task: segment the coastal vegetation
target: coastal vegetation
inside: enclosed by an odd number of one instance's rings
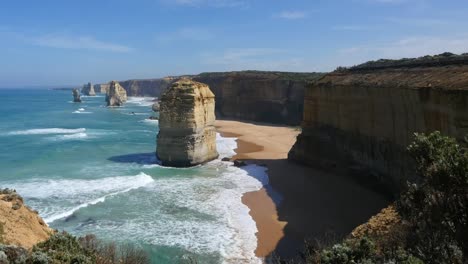
[[[414,140],[407,149],[416,164],[417,182],[407,183],[407,188],[401,194],[395,205],[381,214],[387,214],[395,209],[394,221],[382,221],[386,232],[375,232],[375,229],[383,229],[378,224],[367,227],[360,231],[358,235],[352,235],[340,243],[328,246],[323,242],[307,243],[305,251],[298,259],[291,261],[276,261],[280,263],[318,263],[327,264],[350,263],[405,263],[409,264],[424,263],[466,263],[468,256],[467,240],[468,234],[468,198],[467,194],[468,186],[468,149],[454,139],[443,135],[439,132],[434,132],[428,135],[424,134],[415,134]]]
[[[220,72],[207,72],[201,73],[192,77],[207,78],[211,78],[222,77],[228,75],[240,75],[249,77],[264,78],[284,80],[297,81],[313,81],[319,78],[324,75],[324,73],[318,72],[291,72],[269,71],[245,70],[247,71]]]
[[[370,70],[379,69],[396,68],[409,67],[407,68],[422,67],[444,66],[449,65],[464,65],[468,64],[468,53],[458,54],[448,52],[447,52],[436,55],[429,55],[423,56],[416,58],[404,58],[395,60],[389,59],[381,59],[373,61],[369,61],[361,64],[350,67],[344,67],[340,66],[334,72],[358,71],[363,70]]]
[[[81,238],[77,238],[65,232],[52,234],[49,239],[36,245],[29,251],[21,247],[8,245],[0,245],[0,263],[48,264],[135,264],[143,264],[150,263],[149,258],[145,252],[134,245],[126,244],[119,244],[111,243],[98,240],[94,235],[88,235]]]

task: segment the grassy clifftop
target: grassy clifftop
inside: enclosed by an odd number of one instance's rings
[[[326,73],[316,72],[291,72],[269,71],[263,71],[250,70],[246,71],[221,72],[209,72],[201,73],[195,77],[208,78],[216,78],[228,76],[237,77],[251,78],[264,79],[277,79],[281,80],[302,81],[313,81],[323,76]]]

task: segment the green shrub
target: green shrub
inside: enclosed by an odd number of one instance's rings
[[[33,247],[33,253],[39,254],[42,253],[46,254],[49,259],[50,259],[50,263],[78,264],[88,264],[95,263],[95,256],[93,252],[87,249],[83,248],[75,237],[67,233],[63,232],[61,233],[57,233],[53,235],[47,240],[38,244]]]
[[[417,183],[409,184],[406,192],[402,194],[397,204],[397,208],[404,220],[410,223],[412,230],[408,238],[411,251],[427,263],[462,263],[468,256],[468,163],[467,151],[457,143],[455,139],[443,136],[437,131],[428,135],[422,134],[416,134],[415,139],[408,149],[416,162],[416,170],[422,181]]]

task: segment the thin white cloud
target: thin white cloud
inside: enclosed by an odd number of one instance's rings
[[[451,23],[447,20],[436,19],[424,18],[406,18],[390,17],[385,19],[385,20],[390,22],[407,26],[421,26],[426,27],[441,26],[445,26]]]
[[[85,36],[74,36],[58,35],[52,34],[50,35],[45,35],[38,37],[32,39],[32,43],[38,46],[63,49],[78,49],[97,50],[115,52],[129,52],[133,50],[133,49],[127,46],[98,40],[93,37]]]
[[[282,11],[282,12],[276,15],[275,16],[275,17],[284,19],[293,20],[306,18],[307,14],[305,12],[301,11]]]
[[[188,28],[183,28],[176,31],[163,34],[160,35],[156,37],[157,42],[162,43],[170,43],[174,41],[183,40],[188,40],[199,41],[210,40],[214,38],[214,34],[210,31],[206,29],[193,27],[186,27]]]

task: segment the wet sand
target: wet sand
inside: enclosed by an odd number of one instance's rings
[[[359,185],[348,177],[336,175],[288,161],[287,154],[295,142],[297,136],[300,132],[297,128],[236,121],[218,120],[215,124],[219,133],[226,137],[236,137],[238,145],[234,158],[267,167],[270,183],[261,190],[244,194],[242,201],[251,209],[250,213],[257,225],[258,231],[257,235],[258,243],[256,254],[260,257],[268,257],[273,253],[285,257],[296,256],[301,250],[305,239],[321,239],[326,236],[340,237],[348,234],[357,226],[365,222],[373,215],[389,204],[386,197]]]

